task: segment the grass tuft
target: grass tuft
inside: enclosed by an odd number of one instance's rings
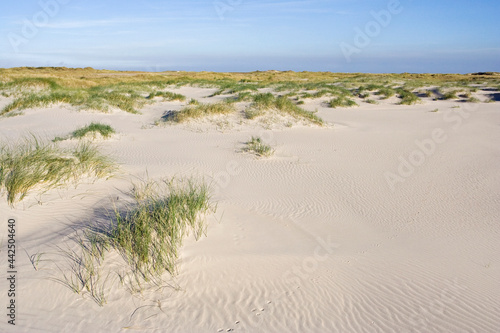
[[[215,115],[228,114],[235,112],[235,108],[232,103],[222,102],[211,104],[203,104],[193,105],[185,107],[179,111],[175,112],[171,112],[164,117],[166,121],[171,121],[179,123],[184,122],[189,120],[203,117],[211,115]]]
[[[328,106],[333,108],[342,107],[349,107],[358,106],[358,104],[354,101],[350,99],[345,96],[340,96],[338,97],[333,99],[328,102]]]
[[[171,101],[177,100],[180,101],[185,101],[186,99],[186,97],[184,95],[167,91],[157,91],[150,93],[147,98],[147,99],[151,99],[155,97],[163,97],[164,100]]]
[[[457,91],[453,90],[451,91],[449,91],[443,94],[442,98],[443,100],[456,99],[458,98],[457,93]]]
[[[98,132],[102,137],[107,138],[111,136],[111,135],[115,133],[115,131],[111,126],[99,123],[96,123],[92,122],[91,124],[81,128],[74,131],[71,135],[72,138],[82,138],[86,136],[90,133],[94,135],[95,136]]]
[[[206,183],[188,179],[174,180],[150,181],[134,186],[133,191],[134,203],[124,209],[115,208],[113,226],[107,231],[97,231],[89,235],[94,248],[113,248],[121,252],[135,272],[141,272],[144,278],[160,275],[167,270],[172,276],[177,273],[176,266],[180,247],[185,236],[192,232],[197,240],[206,232],[205,214],[216,211],[216,205],[212,204],[209,187]]]
[[[254,153],[258,156],[260,156],[267,157],[272,155],[274,153],[274,149],[272,149],[270,145],[263,143],[261,138],[252,136],[250,141],[246,142],[246,147],[242,151]]]
[[[283,113],[288,114],[296,118],[301,118],[313,123],[321,126],[323,124],[323,120],[312,112],[307,111],[301,108],[288,98],[284,96],[275,97],[272,93],[261,93],[253,96],[253,102],[250,107],[250,108],[245,111],[245,117],[248,119],[252,119],[264,113],[265,110],[273,109]]]
[[[0,147],[0,189],[4,189],[7,193],[7,200],[10,205],[23,199],[30,191],[36,187],[43,192],[71,181],[77,181],[85,176],[103,178],[111,175],[114,170],[114,164],[106,157],[100,154],[97,148],[87,143],[80,144],[72,149],[63,149],[53,144],[42,142],[35,137],[31,137],[18,144],[4,145]]]
[[[412,105],[417,103],[421,101],[421,100],[417,95],[410,91],[402,88],[401,88],[396,89],[396,90],[401,100],[399,104],[404,105]]]

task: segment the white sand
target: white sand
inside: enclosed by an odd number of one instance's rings
[[[7,325],[7,315],[2,314],[0,332],[213,332],[233,330],[237,332],[498,332],[500,328],[500,143],[500,108],[498,103],[462,103],[428,100],[416,106],[395,106],[389,101],[348,109],[329,109],[314,100],[304,105],[335,126],[323,128],[307,126],[269,130],[254,125],[230,123],[225,127],[203,124],[156,127],[150,125],[166,111],[180,108],[184,103],[170,102],[146,106],[138,116],[119,111],[109,114],[80,112],[68,106],[26,110],[22,116],[0,119],[0,137],[11,141],[30,132],[49,138],[64,135],[94,120],[111,124],[119,134],[98,144],[121,165],[121,174],[110,180],[50,191],[41,197],[31,195],[12,210],[3,195],[0,199],[2,250],[0,254],[0,301],[5,313],[7,304],[7,254],[5,249],[8,217],[17,219],[18,273],[16,326]],[[177,279],[178,291],[170,287],[146,289],[142,294],[131,295],[112,272],[106,287],[107,304],[101,308],[87,295],[78,295],[54,280],[68,267],[56,246],[77,248],[68,239],[79,225],[103,220],[102,207],[110,208],[114,199],[130,189],[130,180],[147,177],[152,178],[194,175],[214,180],[218,212],[209,219],[208,235],[197,242],[190,236],[182,248]],[[252,135],[259,135],[276,149],[275,156],[264,160],[238,151]],[[432,140],[435,131],[440,142],[426,156],[414,141]],[[199,99],[213,90],[185,87],[178,92]],[[397,174],[402,159],[416,158],[420,165]],[[104,270],[120,270],[118,254],[111,254]],[[25,254],[44,253],[37,272]],[[387,172],[402,178],[391,187],[386,178]]]

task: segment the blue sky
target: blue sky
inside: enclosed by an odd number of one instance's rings
[[[41,66],[91,67],[105,69],[161,71],[168,70],[247,71],[276,69],[276,70],[392,73],[413,72],[465,73],[481,71],[500,71],[500,0],[469,1],[461,0],[307,0],[303,1],[255,0],[161,1],[157,0],[24,0],[20,1],[3,1],[0,5],[0,67]]]

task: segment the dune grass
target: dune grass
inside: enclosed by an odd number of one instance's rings
[[[295,118],[300,118],[321,126],[323,124],[323,120],[312,112],[307,111],[301,108],[288,98],[284,96],[275,97],[272,93],[261,93],[253,96],[253,102],[247,110],[245,110],[245,117],[248,119],[252,119],[263,114],[267,110],[275,110],[292,116]]]
[[[447,92],[446,92],[442,95],[442,99],[445,100],[454,99],[458,99],[457,92],[456,90],[452,90]]]
[[[71,135],[72,138],[82,138],[86,136],[90,133],[94,135],[98,133],[103,137],[108,139],[111,135],[115,133],[115,130],[109,125],[104,124],[100,123],[96,123],[92,122],[92,123],[84,127],[78,129],[74,131]]]
[[[468,75],[450,74],[376,74],[278,71],[259,71],[244,73],[186,72],[164,72],[158,73],[136,72],[123,72],[85,68],[43,67],[23,67],[21,68],[0,69],[0,96],[15,97],[12,102],[0,110],[0,115],[19,114],[18,111],[28,108],[49,106],[53,104],[63,103],[80,108],[107,112],[111,109],[118,109],[137,114],[146,103],[154,103],[154,96],[162,97],[166,100],[183,100],[181,96],[163,91],[169,87],[192,86],[218,88],[214,95],[227,94],[236,94],[231,98],[231,102],[246,101],[254,102],[252,96],[259,95],[258,90],[262,88],[269,88],[276,92],[286,92],[284,97],[319,98],[325,96],[339,97],[366,96],[368,90],[384,99],[394,96],[399,88],[410,92],[421,87],[438,87],[442,89],[456,89],[461,86],[465,90],[480,89],[480,87],[498,87],[500,73],[473,73]],[[419,101],[409,95],[402,97],[402,104],[411,104]]]
[[[220,115],[229,114],[235,112],[235,108],[232,103],[224,102],[220,102],[212,104],[194,104],[187,106],[183,108],[179,111],[170,113],[165,117],[164,117],[166,121],[170,121],[180,123],[193,119],[201,118],[212,115]]]
[[[184,101],[187,99],[184,95],[167,91],[156,91],[151,93],[145,98],[150,99],[151,99],[155,97],[163,97],[163,100],[169,101],[173,101],[175,100],[180,101]]]
[[[114,107],[132,113],[138,113],[137,109],[142,107],[146,101],[142,96],[133,93],[126,94],[112,91],[110,92],[92,88],[87,90],[59,89],[52,91],[35,93],[31,92],[23,95],[17,98],[11,103],[6,106],[0,111],[0,115],[4,115],[14,110],[21,110],[29,108],[42,107],[46,107],[58,103],[65,103],[73,106],[77,106],[83,109],[91,109],[104,112],[108,112],[110,107]]]
[[[354,101],[345,96],[340,96],[338,97],[333,99],[328,102],[328,106],[332,108],[343,107],[349,107],[358,106],[358,104]]]
[[[274,154],[274,150],[271,146],[264,143],[263,143],[261,138],[252,136],[250,140],[251,141],[246,142],[246,146],[247,147],[243,148],[243,151],[252,153],[258,155],[256,156],[268,157]]]
[[[42,193],[52,188],[57,187],[72,181],[76,182],[86,176],[103,178],[111,175],[115,168],[113,163],[106,157],[99,153],[98,149],[88,143],[81,143],[73,149],[63,149],[54,144],[44,142],[34,137],[30,137],[16,144],[1,145],[0,150],[0,188],[7,192],[7,200],[10,205],[22,200],[28,193],[36,188]]]
[[[106,230],[102,229],[95,229],[87,235],[92,248],[99,249],[95,252],[103,255],[106,250],[111,248],[120,252],[128,262],[133,271],[140,272],[146,280],[153,276],[158,276],[166,271],[175,276],[177,272],[176,264],[179,254],[179,249],[185,237],[192,232],[197,240],[206,232],[206,222],[205,217],[207,213],[215,212],[217,207],[211,200],[210,187],[203,181],[198,181],[190,178],[158,181],[148,181],[134,185],[132,192],[133,202],[125,207],[115,208],[111,226]]]
[[[410,91],[403,88],[397,88],[396,91],[398,95],[401,100],[399,104],[404,105],[412,105],[417,103],[421,101],[421,100],[417,95]]]

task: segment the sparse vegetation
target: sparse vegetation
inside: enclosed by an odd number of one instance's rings
[[[172,101],[176,100],[181,101],[185,101],[186,99],[186,97],[184,95],[167,91],[156,91],[151,93],[150,93],[147,98],[147,99],[151,99],[157,97],[161,97],[164,99],[162,100]]]
[[[250,141],[246,142],[246,147],[242,151],[254,153],[258,156],[260,156],[266,157],[270,156],[274,153],[274,149],[269,145],[263,143],[261,138],[252,136]]]
[[[92,122],[91,124],[81,128],[74,131],[71,135],[74,138],[82,138],[91,134],[95,136],[98,132],[103,138],[109,138],[113,133],[114,135],[115,131],[111,126],[105,124],[97,123]]]
[[[127,207],[115,208],[113,221],[108,230],[97,229],[87,235],[93,248],[98,249],[98,253],[104,253],[107,249],[112,248],[123,254],[133,271],[140,272],[146,280],[152,276],[157,276],[167,271],[172,275],[176,274],[176,264],[179,254],[178,250],[182,243],[185,236],[192,232],[197,240],[206,232],[205,214],[216,211],[216,206],[211,201],[209,186],[204,182],[191,179],[150,181],[135,185],[132,191],[134,202]]]
[[[442,98],[443,100],[456,99],[458,98],[457,93],[455,90],[451,90],[453,91],[449,91],[443,94]]]
[[[32,190],[36,188],[42,193],[50,189],[72,181],[76,182],[86,176],[101,178],[111,175],[115,168],[113,163],[106,157],[100,154],[97,148],[87,143],[81,143],[73,149],[63,149],[53,144],[43,142],[35,137],[24,139],[21,143],[4,145],[0,146],[0,187],[6,191],[8,203],[12,205],[16,202],[21,200]]]
[[[318,125],[323,125],[323,120],[314,114],[299,107],[288,98],[284,96],[275,97],[272,93],[261,93],[253,96],[253,102],[247,110],[245,110],[245,117],[248,119],[252,119],[263,114],[268,110],[275,110],[290,115],[295,118],[300,118]]]
[[[340,96],[336,98],[331,100],[328,102],[328,106],[332,108],[343,107],[349,107],[358,106],[358,104],[354,101],[344,96]]]
[[[212,104],[201,104],[183,107],[180,111],[170,113],[165,116],[165,120],[179,123],[187,121],[193,119],[204,117],[212,115],[220,115],[229,114],[235,112],[235,109],[233,104],[225,102],[220,102]]]
[[[412,105],[417,103],[421,101],[419,97],[412,92],[402,88],[400,88],[396,89],[399,97],[401,100],[399,104],[404,105]]]

